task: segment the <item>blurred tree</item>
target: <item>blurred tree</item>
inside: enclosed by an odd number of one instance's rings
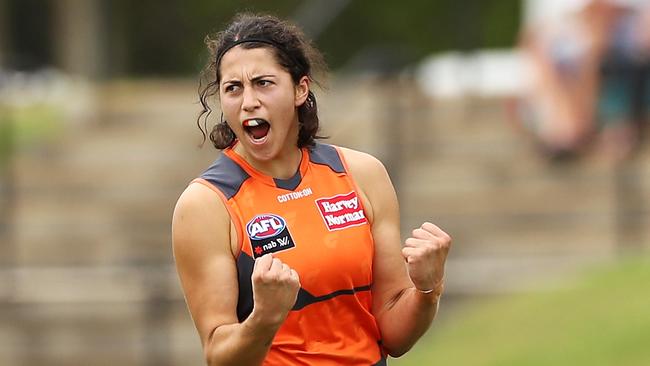
[[[319,46],[327,53],[332,67],[337,68],[347,63],[350,59],[355,60],[354,55],[366,47],[374,47],[389,48],[402,59],[401,63],[409,63],[435,52],[454,50],[466,51],[480,48],[509,47],[514,45],[519,26],[520,10],[520,0],[468,0],[463,2],[452,0],[440,0],[432,1],[406,0],[400,1],[398,7],[392,0],[376,0],[371,4],[364,2],[352,2],[349,6],[318,41]]]
[[[246,10],[260,12],[268,12],[283,17],[288,17],[301,1],[296,0],[256,1],[252,0],[235,2],[231,1],[199,0],[189,2],[181,0],[166,0],[164,6],[157,0],[116,0],[111,3],[114,21],[121,20],[122,25],[127,30],[119,32],[119,28],[113,28],[113,37],[118,31],[126,46],[127,54],[124,72],[128,74],[145,75],[196,74],[206,60],[206,53],[203,41],[205,36],[220,29],[236,12]]]
[[[6,10],[6,15],[7,23],[3,25],[3,30],[7,30],[7,35],[3,36],[7,49],[4,53],[3,66],[21,70],[34,70],[52,63],[53,57],[53,41],[50,30],[52,22],[52,2],[40,0],[5,0],[3,6]]]
[[[101,0],[58,0],[53,3],[53,31],[56,35],[56,41],[54,45],[55,57],[55,62],[57,66],[72,73],[95,79],[107,76],[109,72],[107,53],[107,21],[105,1]]]
[[[7,38],[8,30],[8,25],[9,17],[7,13],[8,8],[6,0],[0,0],[0,68],[5,65],[7,56],[5,51],[9,49],[8,42],[8,36]]]

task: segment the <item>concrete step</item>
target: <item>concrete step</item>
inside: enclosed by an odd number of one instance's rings
[[[171,302],[157,300],[157,303],[132,303],[121,301],[94,303],[4,304],[0,305],[3,317],[0,329],[0,363],[4,365],[37,365],[44,364],[61,366],[74,365],[183,365],[203,363],[201,345],[183,300]]]
[[[202,363],[202,354],[199,340],[182,296],[174,268],[169,265],[135,266],[23,266],[16,268],[4,267],[0,272],[0,364],[107,365],[121,364],[128,365],[154,364],[161,365],[181,365]]]

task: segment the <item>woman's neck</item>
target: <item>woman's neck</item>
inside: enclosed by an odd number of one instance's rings
[[[276,158],[266,161],[254,160],[242,147],[239,143],[234,149],[244,160],[256,170],[263,174],[274,178],[285,179],[293,177],[299,168],[302,158],[302,150],[296,146],[288,146],[280,152]]]

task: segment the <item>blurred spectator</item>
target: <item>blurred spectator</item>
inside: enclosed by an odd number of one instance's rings
[[[527,0],[523,28],[521,36],[521,45],[530,67],[530,87],[526,92],[519,112],[525,127],[530,130],[545,152],[553,156],[559,155],[579,149],[592,129],[593,112],[593,104],[595,92],[595,64],[598,56],[596,52],[597,35],[590,32],[591,25],[585,18],[588,0]]]
[[[602,65],[602,84],[598,109],[598,120],[601,131],[601,146],[606,153],[615,160],[621,160],[629,154],[639,141],[647,118],[650,104],[650,18],[650,2],[646,0],[603,0],[609,7],[612,21],[608,29],[609,38]]]
[[[530,67],[531,83],[517,110],[517,115],[539,143],[543,151],[551,157],[559,157],[582,151],[595,133],[601,136],[602,145],[611,157],[619,159],[627,155],[637,140],[639,123],[640,113],[632,111],[641,109],[648,77],[640,78],[640,74],[647,75],[647,58],[650,41],[647,21],[650,17],[648,0],[527,0],[523,29],[521,35],[521,46]]]

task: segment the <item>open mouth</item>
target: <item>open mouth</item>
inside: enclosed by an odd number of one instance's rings
[[[252,119],[248,119],[243,122],[243,126],[246,133],[252,138],[254,142],[263,142],[268,134],[270,128],[270,124],[266,120],[259,118],[254,118]]]

